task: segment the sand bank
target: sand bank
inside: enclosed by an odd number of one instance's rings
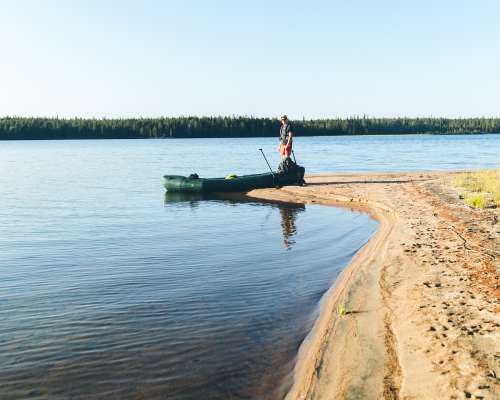
[[[500,210],[474,210],[463,204],[451,185],[452,173],[426,173],[396,174],[353,174],[308,176],[306,187],[288,187],[277,190],[257,190],[250,192],[250,196],[268,199],[332,205],[367,211],[380,222],[379,230],[355,257],[323,299],[320,315],[311,333],[301,346],[294,376],[294,383],[286,399],[400,399],[499,398],[500,356]]]

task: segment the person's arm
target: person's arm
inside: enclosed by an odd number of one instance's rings
[[[289,131],[288,141],[287,143],[287,147],[289,147],[291,145],[292,141],[293,134],[292,131]]]

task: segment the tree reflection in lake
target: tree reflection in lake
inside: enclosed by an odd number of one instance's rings
[[[305,204],[301,203],[297,203],[275,202],[267,200],[259,200],[248,197],[241,193],[213,193],[209,194],[199,193],[180,193],[166,191],[165,196],[165,204],[185,203],[188,202],[190,207],[194,209],[198,207],[201,201],[215,201],[224,202],[229,204],[250,203],[279,209],[283,239],[283,245],[289,251],[295,243],[294,237],[297,232],[296,220],[298,214],[306,210]]]

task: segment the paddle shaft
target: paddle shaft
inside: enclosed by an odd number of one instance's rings
[[[259,148],[259,149],[261,152],[270,170],[274,177],[274,173],[264,153],[262,149],[263,148]]]
[[[295,164],[297,164],[294,152],[292,149],[292,153]]]

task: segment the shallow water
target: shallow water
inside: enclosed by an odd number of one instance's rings
[[[256,148],[263,147],[273,165],[277,164],[274,139],[253,139],[0,142],[0,351],[0,398],[87,398],[252,399],[281,398],[287,387],[298,347],[312,325],[320,299],[342,269],[376,229],[376,223],[363,214],[328,207],[264,203],[240,199],[206,199],[165,196],[161,183],[161,174],[203,172],[203,176],[223,176],[229,173],[264,172],[267,167]],[[297,155],[309,172],[477,168],[499,166],[500,140],[493,136],[415,137],[296,138]]]
[[[5,398],[33,396],[96,398],[112,395],[122,398],[140,398],[198,399],[243,398],[267,399],[281,397],[286,389],[298,346],[311,327],[319,299],[342,268],[372,233],[376,224],[364,215],[326,207],[216,200],[174,201],[167,197],[164,207],[152,216],[128,214],[126,219],[118,209],[96,218],[81,212],[59,216],[59,209],[48,210],[25,227],[21,222],[18,232],[2,239],[4,259],[0,275],[2,297],[0,337],[0,388]]]

